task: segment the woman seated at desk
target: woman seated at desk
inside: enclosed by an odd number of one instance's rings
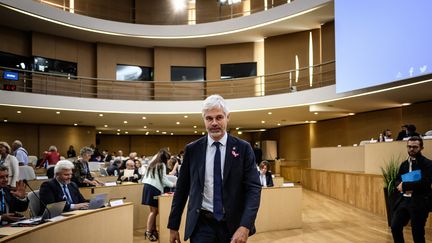
[[[261,185],[264,187],[272,187],[274,186],[271,173],[272,172],[268,171],[269,166],[269,162],[267,161],[262,161],[259,166],[259,174]]]
[[[138,169],[135,168],[135,163],[133,160],[129,159],[126,163],[126,169],[121,171],[117,180],[120,181],[125,182],[123,181],[133,182],[137,182],[141,179],[141,175],[139,174]]]

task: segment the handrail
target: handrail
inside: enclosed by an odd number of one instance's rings
[[[217,93],[227,98],[242,98],[263,96],[301,91],[335,84],[335,61],[330,61],[309,67],[305,67],[264,75],[232,79],[197,81],[121,81],[112,79],[64,75],[56,73],[48,73],[44,72],[23,70],[15,68],[0,67],[0,73],[3,77],[3,71],[12,71],[20,73],[17,81],[1,79],[0,84],[3,89],[8,85],[14,85],[17,92],[26,92],[50,95],[57,95],[79,97],[111,99],[131,100],[203,100],[209,94]],[[313,70],[311,78],[310,74],[310,69]],[[312,79],[312,85],[309,84]]]
[[[168,25],[188,24],[190,21],[200,23],[206,23],[213,22],[240,17],[267,10],[284,4],[288,4],[294,1],[288,1],[284,2],[280,1],[272,2],[274,1],[269,2],[267,6],[260,6],[248,9],[239,8],[240,4],[226,5],[218,4],[218,14],[214,17],[215,9],[199,9],[187,7],[183,10],[186,14],[190,11],[196,11],[196,15],[194,19],[186,19],[181,23],[170,18],[163,18],[163,20],[157,20],[153,19],[149,22],[136,19],[137,11],[136,6],[131,5],[126,7],[126,2],[122,3],[125,8],[121,9],[116,8],[115,10],[118,14],[114,15],[110,14],[110,11],[114,11],[113,7],[111,8],[106,4],[101,4],[100,2],[86,1],[86,7],[89,9],[81,9],[75,5],[74,7],[69,7],[69,1],[63,1],[63,5],[49,0],[32,0],[64,11],[86,16],[128,23],[145,24]],[[161,16],[172,16],[173,14],[172,9],[164,8],[168,11],[159,14]],[[205,18],[201,19],[196,18],[199,16],[205,16]]]

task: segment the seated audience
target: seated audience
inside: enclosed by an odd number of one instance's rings
[[[108,151],[109,150],[103,150],[102,153],[102,161],[107,162],[109,162],[113,159],[112,156]]]
[[[12,147],[13,154],[17,159],[19,163],[20,166],[28,165],[29,160],[28,157],[28,152],[24,149],[21,141],[17,140],[15,140],[12,144],[11,149]]]
[[[411,124],[409,125],[408,125],[407,129],[407,133],[408,137],[409,137],[418,136],[416,137],[420,136],[416,131],[416,126]]]
[[[135,168],[135,163],[134,161],[129,159],[126,163],[126,169],[120,172],[118,179],[118,181],[122,181],[137,182],[141,179],[141,175],[139,173],[137,168]],[[129,171],[133,172],[132,173],[132,176],[125,176],[125,174]]]
[[[68,150],[67,153],[67,158],[75,158],[76,156],[76,151],[75,151],[73,146],[71,145],[70,145]]]
[[[383,131],[383,135],[384,141],[388,140],[393,139],[392,136],[392,131],[390,129],[386,129]]]
[[[41,185],[39,193],[40,198],[45,204],[49,204],[62,201],[66,201],[65,207],[63,211],[68,211],[80,209],[86,209],[88,206],[88,204],[80,192],[78,187],[75,183],[71,181],[73,173],[74,164],[67,160],[61,160],[55,165],[54,170],[55,178],[45,182]],[[44,210],[43,205],[41,203],[41,208],[40,215]]]
[[[107,168],[107,172],[109,176],[117,176],[119,175],[121,170],[120,169],[122,162],[120,159],[116,158],[112,164]]]
[[[44,166],[48,167],[55,166],[55,165],[60,159],[60,155],[57,150],[56,146],[52,145],[49,147],[49,151],[45,151],[43,155],[43,162],[41,166],[40,164],[40,167]]]
[[[143,165],[139,159],[136,159],[135,162],[135,168],[138,169],[138,173],[142,176],[144,175],[147,169],[147,165]]]
[[[17,182],[19,178],[19,165],[18,161],[15,156],[11,155],[10,156],[11,149],[8,143],[4,142],[0,142],[0,165],[3,165],[8,168],[8,173],[9,177],[8,181],[8,185],[12,187],[15,187]]]
[[[9,186],[8,187],[9,181],[9,176],[8,169],[5,165],[0,165],[0,196],[1,194],[0,201],[0,220],[1,224],[5,224],[13,222],[20,220],[21,216],[17,215],[16,212],[22,212],[27,210],[28,206],[28,199],[26,198],[26,194],[25,185],[22,181],[18,181],[14,190],[11,190]]]
[[[403,138],[408,137],[408,133],[407,131],[408,125],[402,125],[401,128],[402,130],[399,132],[397,137],[396,140],[401,141],[399,140],[403,140]]]
[[[80,187],[94,186],[103,185],[103,183],[94,178],[91,174],[89,167],[88,162],[91,157],[92,153],[93,155],[93,150],[89,147],[83,147],[80,151],[80,156],[78,160],[74,162],[73,177],[73,181]]]
[[[260,172],[259,171],[259,176],[261,183],[262,186],[265,187],[272,187],[274,186],[271,173],[272,172],[268,171],[269,166],[269,162],[267,161],[262,161],[259,166]]]

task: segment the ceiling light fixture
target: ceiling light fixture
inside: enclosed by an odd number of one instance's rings
[[[272,112],[269,112],[266,114],[271,115],[272,115]]]
[[[128,131],[125,131],[125,134],[128,134]]]
[[[23,113],[22,112],[18,110],[17,113],[19,114]]]
[[[261,121],[262,124],[266,123],[264,122],[266,121]]]
[[[60,111],[57,111],[56,114],[60,114]]]
[[[403,103],[400,105],[404,106],[408,106],[412,104],[410,103]]]
[[[101,130],[100,132],[99,130],[98,134],[102,134]]]
[[[107,126],[109,125],[104,125],[105,128],[109,127]]]
[[[147,129],[147,126],[143,126],[144,129]]]
[[[196,124],[195,126],[194,124],[193,128],[197,128]]]
[[[75,126],[78,126],[78,124],[76,123],[72,124]]]
[[[144,115],[142,118],[143,119],[145,119],[143,120],[147,119]]]
[[[188,118],[188,116],[186,115],[184,115],[184,118]]]
[[[314,115],[318,115],[318,112],[314,112]]]
[[[355,113],[348,113],[348,115],[353,116],[351,115],[355,115]]]
[[[124,124],[127,124],[129,122],[127,121],[123,121]]]
[[[167,134],[167,132],[163,131],[162,134]]]
[[[118,132],[122,131],[120,130],[122,129],[117,129]]]
[[[100,118],[101,117],[105,116],[103,114],[99,114]]]
[[[181,123],[177,121],[176,124],[179,125]]]

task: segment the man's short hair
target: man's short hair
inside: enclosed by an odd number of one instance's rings
[[[0,171],[8,171],[8,167],[7,167],[4,165],[0,165]]]
[[[202,116],[204,117],[206,112],[216,108],[221,108],[227,117],[229,115],[229,111],[228,107],[227,107],[224,99],[222,96],[215,94],[206,98],[204,101],[202,109]]]
[[[74,165],[71,161],[67,160],[61,160],[59,161],[58,161],[54,168],[54,174],[56,175],[63,170],[65,170],[74,169]]]
[[[57,152],[57,147],[53,145],[52,144],[49,148],[49,151],[53,151]]]
[[[409,138],[408,141],[419,141],[420,147],[421,148],[423,148],[423,139],[421,137],[417,136],[413,136]]]
[[[90,153],[92,156],[93,152],[93,149],[89,147],[83,147],[82,149],[81,147],[80,154],[81,156],[87,153]]]
[[[16,140],[12,143],[14,144],[18,147],[22,147],[23,145],[21,141],[20,140]]]

